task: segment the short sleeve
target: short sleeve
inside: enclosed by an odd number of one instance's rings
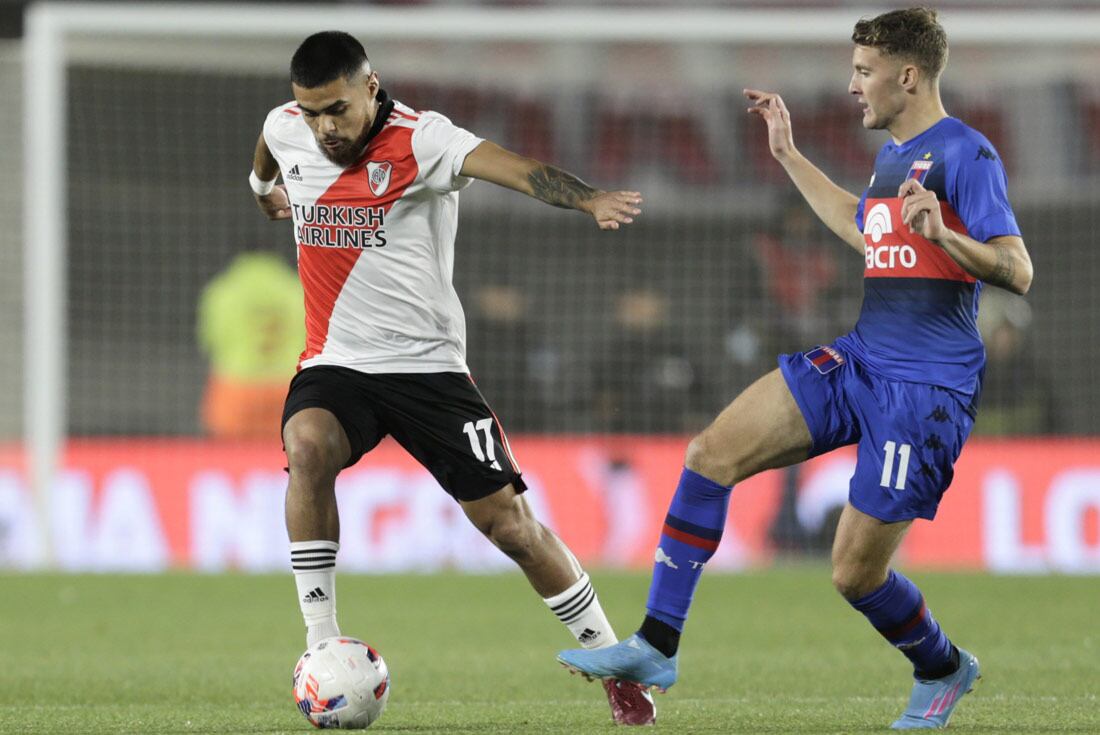
[[[285,135],[285,128],[288,122],[294,119],[297,114],[294,103],[286,103],[270,111],[265,119],[262,129],[262,134],[266,145],[269,151],[282,168],[286,150]]]
[[[972,143],[961,145],[955,157],[958,161],[955,184],[953,188],[954,200],[949,202],[965,226],[970,237],[980,242],[985,242],[997,236],[1012,235],[1019,236],[1021,233],[1007,195],[1007,177],[1003,164],[991,145],[985,140]]]
[[[443,193],[457,191],[468,185],[471,179],[459,175],[465,159],[483,140],[464,129],[454,125],[445,117],[436,113],[427,112],[422,115],[423,124],[417,128],[412,137],[413,152],[419,167],[421,177],[432,190]]]
[[[864,228],[864,220],[865,206],[867,197],[868,189],[865,189],[862,194],[857,205],[855,216],[855,222],[860,232],[863,232]]]

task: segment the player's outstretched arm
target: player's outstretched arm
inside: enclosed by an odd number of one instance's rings
[[[1008,235],[994,237],[983,243],[947,227],[943,220],[941,207],[935,192],[925,189],[916,179],[909,179],[902,184],[898,194],[902,199],[901,215],[904,224],[919,235],[941,247],[965,270],[972,276],[992,285],[998,286],[1021,295],[1029,290],[1033,276],[1033,267],[1024,241],[1020,236]]]
[[[253,174],[250,180],[257,206],[271,220],[289,219],[291,215],[290,201],[284,186],[280,185],[276,186],[272,185],[279,174],[278,164],[268,148],[262,132],[258,139],[254,153]],[[266,189],[267,193],[260,193]]]
[[[801,154],[794,145],[789,111],[779,94],[746,88],[743,92],[752,105],[747,112],[762,118],[767,126],[770,152],[783,167],[815,213],[838,237],[862,254],[865,248],[864,238],[855,223],[855,219],[859,198],[835,184],[819,169]]]
[[[638,207],[642,200],[639,192],[629,191],[608,192],[593,188],[575,176],[558,168],[507,150],[489,141],[483,141],[467,156],[460,171],[461,175],[487,181],[516,190],[554,206],[582,211],[592,216],[601,229],[616,230],[623,224],[630,224],[641,211]]]

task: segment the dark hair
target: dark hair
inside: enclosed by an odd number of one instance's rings
[[[300,87],[313,88],[326,84],[339,78],[349,79],[361,70],[368,59],[364,48],[361,43],[349,34],[339,31],[325,31],[311,35],[302,42],[292,57],[290,69],[291,81]]]
[[[947,62],[948,50],[946,33],[937,20],[937,10],[925,7],[916,7],[887,12],[869,20],[861,19],[855,26],[851,39],[855,44],[874,48],[884,55],[903,58],[912,62],[933,81],[940,76]]]

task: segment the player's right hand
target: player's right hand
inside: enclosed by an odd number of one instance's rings
[[[273,220],[291,219],[291,208],[289,199],[284,185],[277,185],[270,193],[264,196],[254,195],[256,201],[258,206],[268,219]]]
[[[767,125],[770,151],[775,158],[781,161],[795,152],[789,112],[779,94],[751,89],[744,89],[743,94],[754,105],[748,108],[748,112],[763,118]]]
[[[583,206],[584,210],[590,213],[601,230],[619,230],[621,224],[629,224],[633,222],[633,217],[641,214],[641,210],[638,206],[642,201],[640,193],[635,191],[616,191],[612,192],[602,192],[585,202]]]

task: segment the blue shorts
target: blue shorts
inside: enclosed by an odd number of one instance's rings
[[[842,446],[858,444],[857,465],[849,487],[849,502],[858,510],[886,522],[934,517],[941,498],[953,479],[953,468],[975,420],[969,411],[970,397],[938,386],[892,380],[869,373],[845,350],[842,340],[834,345],[778,357],[779,367],[805,419],[813,440],[812,457]]]

